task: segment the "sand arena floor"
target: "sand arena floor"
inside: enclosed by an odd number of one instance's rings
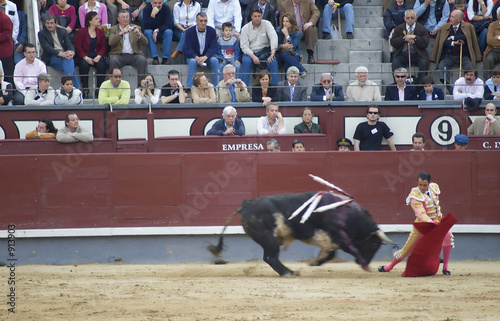
[[[300,276],[282,279],[263,261],[247,261],[216,265],[209,263],[165,264],[91,264],[58,266],[50,265],[22,265],[16,267],[15,314],[8,312],[9,268],[0,268],[3,303],[0,312],[0,320],[230,320],[412,320],[500,320],[500,261],[450,261],[451,276],[447,277],[440,273],[433,277],[405,278],[400,276],[406,264],[401,264],[389,273],[378,273],[376,267],[384,262],[371,262],[372,272],[368,274],[353,262],[329,263],[319,267],[311,267],[302,262],[285,262],[287,266],[299,272]]]

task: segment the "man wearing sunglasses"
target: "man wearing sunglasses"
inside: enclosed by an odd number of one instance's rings
[[[385,96],[385,101],[398,101],[417,100],[417,87],[412,84],[407,84],[407,70],[401,67],[395,70],[394,75],[396,82],[389,86],[387,86]]]
[[[382,137],[386,139],[389,146],[392,151],[396,151],[396,148],[392,140],[392,136],[394,135],[386,124],[377,120],[380,118],[380,106],[372,105],[367,108],[367,112],[366,116],[369,121],[358,124],[354,134],[354,151],[375,150],[380,150],[382,141]]]
[[[109,77],[110,79],[102,83],[99,92],[98,100],[100,105],[111,104],[116,105],[120,105],[129,104],[130,98],[130,84],[126,81],[122,79],[122,74],[120,68],[114,68],[111,75]]]

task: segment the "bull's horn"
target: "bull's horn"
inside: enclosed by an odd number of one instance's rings
[[[383,241],[386,243],[394,245],[398,244],[396,243],[395,243],[390,239],[388,237],[384,232],[379,229],[376,232],[377,236]]]

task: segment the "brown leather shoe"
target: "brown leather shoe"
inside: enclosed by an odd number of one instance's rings
[[[170,60],[167,58],[162,58],[162,62],[161,63],[162,65],[166,65],[170,64]]]
[[[170,56],[172,60],[175,60],[177,57],[181,52],[179,50],[175,50],[171,55],[172,56]]]
[[[313,56],[314,55],[309,55],[307,62],[307,64],[315,64],[316,62]]]
[[[154,59],[153,57],[152,65],[159,65],[159,61],[157,57],[155,57]]]

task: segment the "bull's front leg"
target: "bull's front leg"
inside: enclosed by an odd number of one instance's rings
[[[278,246],[275,248],[264,248],[264,255],[263,260],[267,263],[281,276],[291,276],[295,273],[294,272],[286,267],[279,259],[279,248]]]
[[[310,266],[319,266],[328,261],[336,257],[336,252],[335,250],[329,251],[324,251],[322,250],[319,255],[318,258],[316,258],[309,263]]]

